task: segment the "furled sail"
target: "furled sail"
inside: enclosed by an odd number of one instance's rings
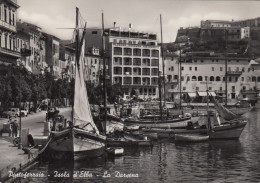
[[[231,120],[236,119],[241,117],[235,114],[231,111],[226,108],[221,104],[217,102],[215,98],[213,96],[213,99],[215,107],[219,113],[222,118],[226,120]]]
[[[98,135],[100,133],[99,132],[93,120],[89,103],[88,99],[87,90],[84,78],[83,69],[83,63],[85,51],[85,43],[84,40],[81,49],[79,60],[78,63],[76,60],[76,69],[75,82],[74,101],[73,116],[73,120],[74,126],[78,126],[83,129],[88,131],[95,130]]]

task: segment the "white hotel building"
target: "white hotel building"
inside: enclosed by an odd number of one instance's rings
[[[141,32],[132,31],[131,29],[123,30],[119,28],[111,28],[109,29],[105,29],[104,33],[105,37],[105,51],[106,57],[108,61],[108,68],[109,76],[111,84],[121,83],[123,85],[129,87],[128,95],[137,95],[141,98],[158,98],[158,70],[160,62],[160,45],[159,47],[156,34],[145,33]],[[98,47],[102,49],[102,29],[88,29],[86,36],[86,45],[89,47],[94,46]]]

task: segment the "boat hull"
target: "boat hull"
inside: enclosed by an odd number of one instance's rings
[[[209,138],[212,139],[239,139],[240,136],[243,130],[247,123],[248,122],[242,122],[234,125],[229,124],[227,125],[223,125],[214,127],[214,131],[210,131],[209,134]]]
[[[66,130],[59,132],[57,132],[51,136],[52,139],[48,147],[51,153],[51,158],[54,159],[60,160],[61,159],[71,159],[78,160],[97,157],[104,155],[105,139],[103,136],[101,136],[82,131],[84,130],[79,130],[75,129],[73,135],[70,134],[72,134],[70,130]]]
[[[175,142],[198,142],[207,141],[209,139],[209,135],[205,135],[193,134],[175,134]]]
[[[184,128],[188,125],[187,124],[191,119],[189,116],[188,118],[184,118],[168,120],[162,120],[164,121],[156,120],[133,120],[127,119],[124,121],[125,125],[137,125],[141,127],[148,128]]]

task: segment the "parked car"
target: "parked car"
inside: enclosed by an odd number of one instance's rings
[[[27,109],[21,109],[21,115],[27,117],[29,112]]]
[[[19,116],[19,108],[8,108],[8,111],[4,111],[3,114],[3,116],[8,118],[9,117],[15,117],[15,118]]]

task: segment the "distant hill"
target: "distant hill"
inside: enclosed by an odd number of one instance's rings
[[[175,42],[169,43],[164,44],[164,50],[168,50],[169,52],[173,52],[181,47],[184,52],[197,51],[212,51],[216,53],[221,53],[228,52],[237,53],[238,55],[242,55],[255,58],[260,56],[260,27],[250,27],[250,38],[241,38],[241,27],[232,27],[227,29],[219,27],[220,28],[201,28],[196,27],[192,28],[185,28],[187,29],[180,28],[178,31]]]

